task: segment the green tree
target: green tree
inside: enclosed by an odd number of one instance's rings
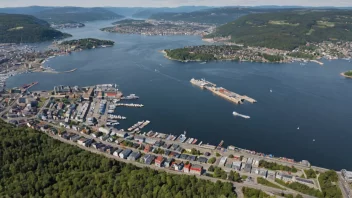
[[[124,163],[104,157],[61,142],[55,139],[51,138],[45,134],[28,128],[18,128],[6,123],[0,121],[0,150],[1,154],[0,167],[0,197],[155,197],[236,197],[232,184],[220,182],[214,183],[210,181],[199,179],[193,176],[168,174],[147,168],[139,168],[131,164]]]
[[[216,160],[216,159],[217,158],[213,157],[209,159],[208,162],[210,164],[214,164]]]

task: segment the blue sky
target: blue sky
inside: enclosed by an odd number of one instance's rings
[[[221,6],[245,6],[268,5],[288,5],[311,6],[352,6],[352,0],[0,0],[0,7],[10,7],[29,6],[33,5],[46,6],[70,6],[93,7],[103,6],[126,7],[173,7],[189,5]]]

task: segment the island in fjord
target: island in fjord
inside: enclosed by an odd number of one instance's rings
[[[58,46],[61,49],[67,49],[75,51],[78,51],[88,49],[101,48],[113,46],[115,42],[114,41],[106,40],[101,40],[93,38],[83,38],[85,39],[71,40],[61,42]]]

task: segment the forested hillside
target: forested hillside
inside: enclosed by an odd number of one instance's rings
[[[107,10],[103,8],[91,8],[69,7],[54,7],[54,8],[43,10],[39,12],[34,14],[35,16],[39,18],[47,21],[51,23],[56,23],[56,24],[60,23],[77,22],[84,22],[98,20],[100,20],[119,19],[124,17],[111,11]]]
[[[11,14],[0,14],[0,43],[21,43],[19,42],[25,43],[38,42],[51,40],[71,36],[61,32],[50,27],[50,25],[45,21],[39,19],[32,16],[27,15]]]
[[[277,12],[281,11],[282,9],[257,8],[254,7],[252,8],[236,7],[223,7],[219,8],[206,9],[197,11],[189,12],[183,12],[185,13],[177,12],[170,13],[164,12],[156,13],[150,16],[150,19],[162,20],[175,21],[182,21],[202,23],[213,24],[219,24],[217,25],[225,24],[245,15],[254,13]],[[283,9],[285,10],[290,10],[292,9]]]
[[[291,50],[301,45],[304,45],[308,42],[337,41],[352,41],[352,11],[340,10],[302,10],[298,11],[286,11],[271,13],[252,14],[244,16],[234,21],[219,27],[214,33],[206,37],[230,36],[234,42],[252,46],[257,46],[281,49]]]
[[[194,176],[176,175],[168,174],[145,168],[141,169],[131,165],[112,160],[96,154],[91,153],[70,145],[65,144],[51,138],[46,135],[28,128],[16,128],[0,121],[0,197],[116,197],[177,197],[181,198],[188,197],[235,197],[231,183],[212,182],[198,179]]]

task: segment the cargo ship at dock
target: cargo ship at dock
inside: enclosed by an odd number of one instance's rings
[[[257,101],[254,99],[244,95],[240,95],[234,92],[228,90],[222,87],[216,87],[216,84],[215,84],[204,79],[198,80],[193,78],[189,81],[194,85],[200,87],[200,88],[208,90],[217,95],[228,100],[237,104],[241,104],[245,101],[252,103],[256,103]]]

